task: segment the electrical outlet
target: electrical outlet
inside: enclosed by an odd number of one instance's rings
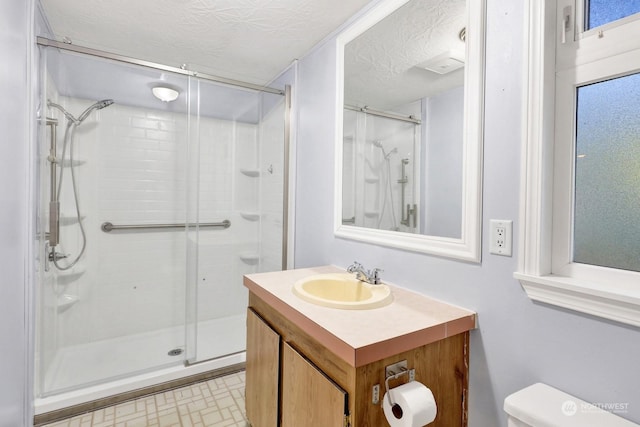
[[[381,385],[377,384],[373,386],[372,391],[372,403],[377,405],[378,403],[379,405],[380,397],[380,386]]]
[[[512,256],[512,220],[490,220],[490,253],[505,256]]]

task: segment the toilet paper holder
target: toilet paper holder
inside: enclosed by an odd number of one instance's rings
[[[415,380],[415,369],[407,369],[407,362],[408,361],[404,360],[388,366],[385,369],[385,393],[387,396],[390,405],[395,415],[395,408],[400,408],[395,403],[391,395],[389,385],[389,381],[396,379],[406,374],[410,382]]]

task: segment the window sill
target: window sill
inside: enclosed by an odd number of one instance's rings
[[[514,277],[519,280],[529,298],[533,300],[616,321],[622,323],[640,327],[640,292],[617,292],[609,287],[605,288],[592,283],[587,284],[572,278],[549,275],[542,276],[514,273]]]

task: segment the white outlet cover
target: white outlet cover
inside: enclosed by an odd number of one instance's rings
[[[503,256],[512,256],[512,234],[513,236],[512,227],[512,220],[490,220],[490,253]]]

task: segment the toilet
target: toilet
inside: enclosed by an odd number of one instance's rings
[[[508,427],[639,427],[638,425],[577,398],[547,385],[538,383],[509,395],[504,402],[504,409],[508,416]],[[624,410],[626,403],[608,404],[613,409]]]

